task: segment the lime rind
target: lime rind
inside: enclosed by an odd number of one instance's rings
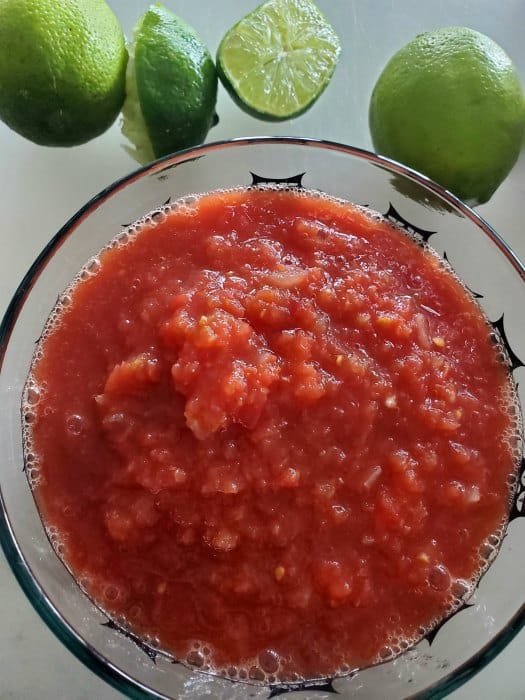
[[[307,110],[318,98],[330,81],[338,61],[341,49],[338,36],[320,11],[311,0],[268,0],[242,19],[228,31],[222,40],[217,52],[217,67],[221,80],[236,102],[245,110],[257,117],[270,120],[284,120],[297,116]]]
[[[126,74],[126,97],[122,109],[122,116],[121,131],[123,135],[129,142],[123,146],[127,153],[139,163],[144,164],[156,159],[140,105],[135,73],[135,54],[133,41],[128,44],[128,64]],[[134,29],[134,36],[139,30],[140,24]]]

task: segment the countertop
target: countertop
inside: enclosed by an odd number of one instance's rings
[[[368,103],[373,84],[390,55],[418,33],[443,26],[466,25],[487,34],[503,46],[513,58],[525,83],[525,47],[523,40],[525,5],[522,0],[438,0],[434,2],[415,0],[317,0],[341,37],[343,53],[331,85],[312,109],[297,120],[275,124],[258,121],[239,111],[221,87],[218,104],[219,124],[211,130],[207,141],[250,135],[294,135],[329,139],[371,149],[367,123]],[[137,167],[122,147],[118,120],[108,132],[84,146],[68,149],[52,149],[35,146],[0,124],[0,308],[3,312],[26,270],[49,239],[78,208],[108,184]],[[0,552],[0,700],[122,700],[123,696],[100,680],[60,644],[29,604]],[[451,700],[471,700],[496,697],[500,700],[522,700],[525,696],[522,661],[525,656],[525,629],[482,671],[450,696]],[[525,259],[525,232],[522,225],[525,212],[525,151],[519,162],[492,199],[478,210],[520,255]],[[165,4],[195,27],[214,54],[224,32],[244,14],[257,5],[259,0],[165,0]],[[127,35],[148,4],[147,0],[109,0]]]

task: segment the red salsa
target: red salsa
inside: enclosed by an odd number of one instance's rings
[[[512,420],[512,383],[480,308],[442,261],[381,218],[355,206],[311,193],[264,189],[217,192],[157,212],[112,243],[72,285],[40,342],[28,386],[41,395],[26,433],[39,470],[35,493],[45,524],[59,533],[63,558],[89,595],[115,619],[181,660],[234,677],[288,681],[343,673],[398,652],[451,612],[481,571],[484,543],[504,526],[515,466]]]

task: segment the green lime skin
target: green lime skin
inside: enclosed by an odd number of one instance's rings
[[[269,121],[282,121],[298,117],[312,107],[329,84],[339,59],[341,48],[339,39],[335,31],[312,0],[267,0],[236,23],[223,37],[217,51],[216,61],[219,78],[234,101],[243,111],[259,119]]]
[[[525,130],[525,98],[517,71],[512,61],[501,47],[484,35],[466,27],[448,27],[418,36],[395,54],[387,64],[373,89],[369,110],[369,125],[373,143],[377,152],[401,162],[425,174],[461,198],[473,204],[486,202],[509,173],[519,156]]]
[[[113,123],[121,108],[125,95],[125,75],[127,56],[123,34],[116,17],[104,0],[0,0],[0,118],[17,133],[38,144],[48,146],[72,146],[84,143],[104,132]]]
[[[192,28],[177,16],[160,5],[155,5],[149,9],[135,33],[134,63],[137,92],[142,114],[155,156],[159,157],[203,142],[214,122],[218,80],[214,64],[209,51]]]

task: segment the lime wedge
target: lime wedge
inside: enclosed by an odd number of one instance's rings
[[[243,18],[226,33],[219,46],[217,54],[217,69],[221,80],[239,106],[252,115],[265,120],[285,120],[299,115],[307,110],[318,98],[330,81],[340,55],[340,44],[337,34],[314,3],[309,0],[268,0]]]
[[[208,50],[191,26],[159,4],[150,7],[135,27],[133,42],[128,48],[130,58],[127,71],[126,89],[127,95],[123,108],[122,134],[132,143],[125,148],[139,162],[144,163],[178,150],[199,144],[204,140],[216,117],[215,110],[217,91],[217,73]]]

